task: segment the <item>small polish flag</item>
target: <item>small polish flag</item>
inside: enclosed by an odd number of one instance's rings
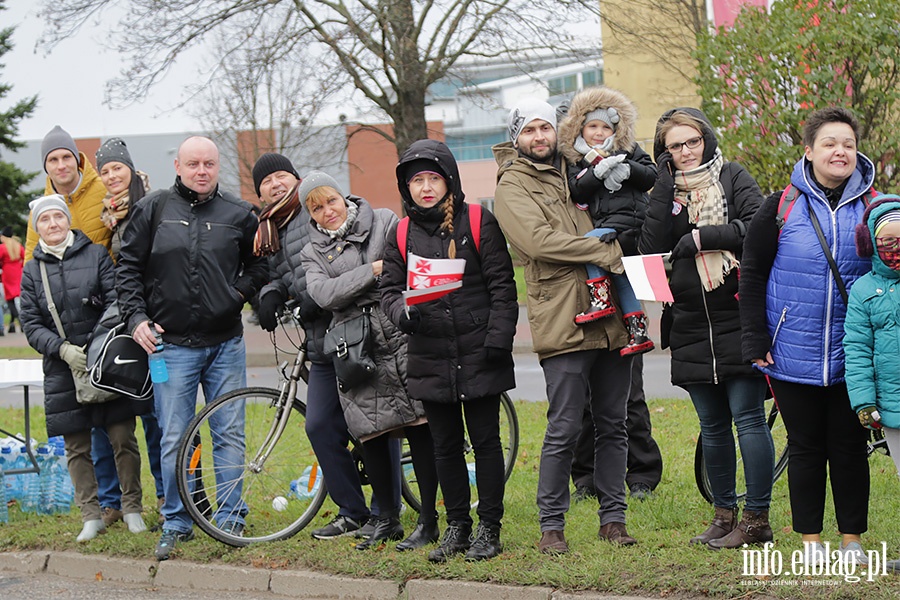
[[[669,254],[649,254],[651,255],[626,256],[622,258],[627,276],[637,298],[643,300],[665,302],[673,302],[674,298],[668,284],[665,261]]]
[[[439,298],[462,286],[462,280],[465,268],[465,259],[428,259],[409,253],[408,258],[407,289],[403,294],[406,306],[418,304]]]

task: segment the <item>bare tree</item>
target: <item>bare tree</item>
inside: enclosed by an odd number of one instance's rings
[[[298,169],[327,167],[338,162],[346,146],[345,137],[321,135],[323,127],[313,125],[338,92],[347,88],[347,78],[329,62],[331,57],[296,51],[287,53],[259,40],[269,39],[267,35],[246,39],[241,47],[229,55],[229,59],[213,66],[215,85],[201,85],[193,89],[191,99],[185,102],[188,112],[219,140],[225,168],[239,179],[241,174],[249,174],[257,158],[265,152],[277,152],[289,157]],[[217,57],[227,53],[231,38],[240,33],[230,24],[217,33],[213,52]]]
[[[427,87],[444,77],[463,57],[506,57],[512,60],[542,51],[576,53],[580,50],[595,50],[599,45],[599,29],[592,40],[578,24],[595,21],[599,15],[598,0],[558,0],[550,3],[531,0],[124,0],[42,0],[41,18],[48,24],[42,42],[48,48],[73,33],[103,10],[115,8],[123,14],[112,38],[118,49],[131,63],[108,88],[111,103],[133,100],[146,92],[183,54],[228,23],[241,22],[242,34],[231,38],[219,59],[227,62],[251,37],[270,45],[276,55],[310,50],[318,46],[326,48],[358,91],[394,122],[393,144],[400,150],[426,135],[425,98]]]

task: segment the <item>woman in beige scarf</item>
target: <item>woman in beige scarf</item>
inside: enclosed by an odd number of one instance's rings
[[[747,227],[763,200],[756,182],[738,163],[725,162],[710,123],[699,109],[683,108],[666,112],[658,122],[654,148],[658,171],[639,245],[641,253],[671,253],[672,272],[669,280],[675,302],[665,310],[661,346],[671,346],[672,382],[688,391],[700,420],[703,450],[715,507],[715,515],[707,529],[689,541],[715,548],[738,548],[745,544],[762,543],[773,539],[768,517],[773,477],[774,449],[764,412],[765,380],[741,357],[741,327],[737,296],[739,260]],[[736,488],[736,454],[732,426],[737,428],[747,488],[744,518],[738,523]]]
[[[103,207],[100,219],[113,233],[111,243],[111,253],[114,261],[117,260],[131,208],[150,191],[149,179],[145,173],[136,170],[125,142],[118,138],[110,138],[100,146],[96,154],[97,171],[108,192],[103,200]]]

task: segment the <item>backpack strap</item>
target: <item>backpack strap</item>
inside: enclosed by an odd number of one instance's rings
[[[469,225],[476,251],[480,253],[482,206],[479,204],[468,204],[468,211]],[[407,244],[409,225],[409,218],[408,216],[401,219],[398,224],[396,232],[398,248],[403,259],[406,263],[407,255]]]
[[[480,255],[482,205],[473,203],[468,205],[469,224],[476,250]]]
[[[776,224],[780,232],[784,225],[791,211],[796,200],[800,194],[799,190],[790,183],[785,189],[782,194],[779,201],[776,217]]]
[[[409,218],[408,216],[401,219],[398,224],[396,232],[398,248],[405,264],[407,257],[407,243],[409,224]]]

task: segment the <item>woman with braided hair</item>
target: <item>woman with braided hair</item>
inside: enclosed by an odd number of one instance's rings
[[[411,397],[422,402],[433,436],[437,469],[447,514],[448,526],[438,548],[429,553],[428,560],[442,563],[454,555],[465,553],[466,560],[485,560],[501,553],[500,532],[505,484],[503,459],[499,433],[500,393],[515,387],[512,345],[518,313],[513,268],[504,237],[494,216],[482,208],[479,219],[469,212],[475,210],[465,203],[456,162],[446,145],[434,140],[419,140],[404,152],[396,169],[399,190],[409,217],[405,240],[402,233],[388,236],[382,280],[382,307],[391,320],[408,334],[408,389]],[[437,259],[448,258],[466,259],[461,288],[434,300],[406,308],[401,293],[406,289],[407,253],[400,250],[401,244],[418,256]],[[464,453],[464,430],[474,446],[479,524],[471,539],[470,490]]]

